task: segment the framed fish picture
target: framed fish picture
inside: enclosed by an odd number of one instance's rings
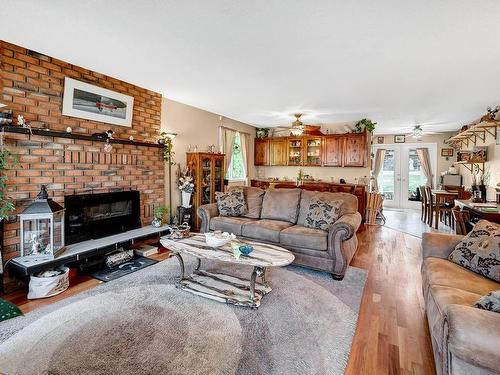
[[[67,77],[65,77],[62,114],[64,115],[116,125],[130,127],[132,126],[132,120],[134,97],[97,86]]]

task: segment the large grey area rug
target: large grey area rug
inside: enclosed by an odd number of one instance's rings
[[[0,372],[8,374],[62,374],[320,374],[344,374],[356,325],[361,298],[366,278],[366,271],[350,267],[343,281],[335,281],[327,274],[292,266],[270,270],[269,278],[274,290],[263,298],[261,307],[257,310],[228,305],[190,294],[174,287],[180,271],[175,257],[140,271],[38,310],[24,316],[0,323]],[[232,270],[235,274],[249,276],[250,268]],[[208,268],[228,272],[227,268],[211,263]],[[188,267],[194,267],[194,260],[187,262]]]

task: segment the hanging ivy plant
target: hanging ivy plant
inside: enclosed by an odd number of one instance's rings
[[[6,193],[7,183],[8,177],[4,174],[4,170],[9,167],[13,167],[17,162],[17,157],[10,152],[2,146],[0,149],[0,221],[8,219],[10,212],[14,211],[15,207],[12,201]]]
[[[175,165],[174,157],[175,153],[173,150],[173,143],[171,138],[164,132],[162,132],[158,141],[159,145],[163,145],[163,157],[164,161],[165,161],[171,165]]]

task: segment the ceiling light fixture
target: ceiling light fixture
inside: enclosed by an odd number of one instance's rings
[[[291,130],[291,134],[294,136],[301,136],[303,133],[304,131],[304,127],[303,123],[300,121],[300,117],[303,115],[300,113],[293,114],[294,115],[296,119],[292,124]]]
[[[416,139],[419,139],[423,137],[423,132],[422,125],[415,125],[412,131],[412,137]]]

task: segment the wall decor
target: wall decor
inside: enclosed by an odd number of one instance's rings
[[[83,82],[65,76],[62,114],[69,116],[98,121],[115,125],[130,127],[132,126],[132,118],[134,98],[117,92]]]
[[[377,137],[377,143],[379,144],[383,144],[385,140],[385,137],[381,136]]]
[[[442,148],[441,151],[441,156],[444,157],[453,157],[454,153],[454,149],[452,148]]]
[[[395,135],[394,138],[394,143],[405,143],[405,135]]]

